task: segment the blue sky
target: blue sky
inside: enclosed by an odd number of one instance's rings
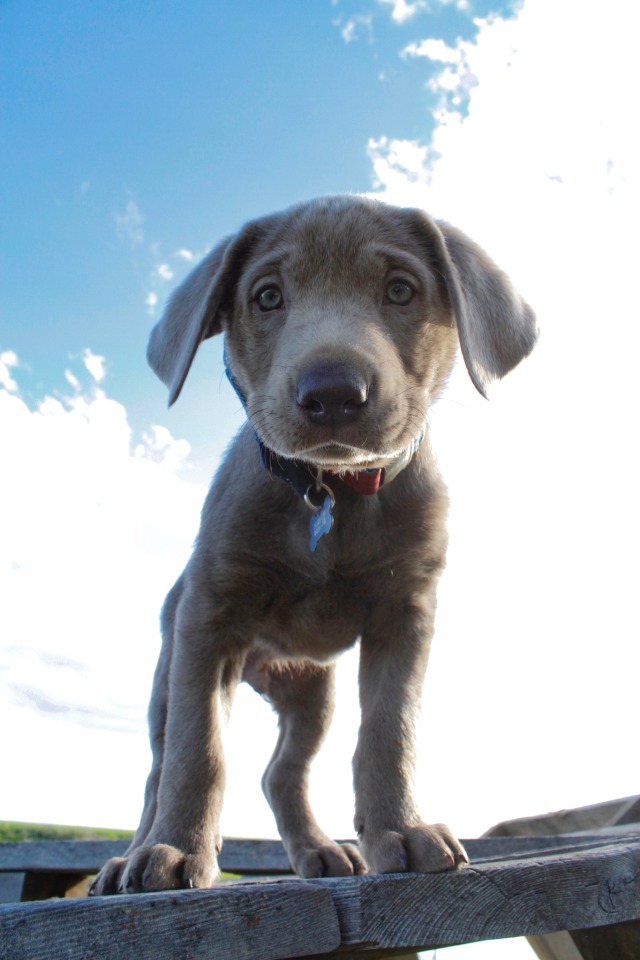
[[[15,373],[27,397],[62,387],[62,369],[86,347],[107,359],[110,394],[126,404],[133,428],[141,431],[158,412],[159,391],[145,366],[144,349],[152,318],[145,299],[153,292],[158,298],[158,308],[189,264],[176,251],[202,252],[251,217],[317,194],[370,190],[373,177],[366,147],[370,137],[429,140],[436,95],[425,87],[430,72],[424,61],[400,56],[402,48],[426,33],[450,43],[478,32],[472,18],[509,8],[509,4],[478,0],[462,11],[455,3],[426,5],[402,22],[394,21],[392,5],[370,1],[290,0],[201,3],[23,2],[0,5],[3,108],[3,274],[0,343],[16,351],[25,367]],[[188,398],[184,406],[184,424],[194,420]]]
[[[640,213],[635,11],[626,0],[611,0],[606,9],[577,0],[526,0],[514,6],[474,0],[307,0],[171,4],[0,1],[1,173],[0,390],[0,728],[17,732],[0,742],[0,767],[11,771],[0,801],[0,818],[135,827],[149,761],[144,712],[158,647],[157,616],[163,597],[189,556],[209,478],[242,418],[239,402],[223,379],[220,341],[203,346],[177,405],[167,411],[165,390],[145,365],[146,340],[168,294],[209,246],[253,216],[326,192],[369,191],[390,202],[421,207],[460,226],[488,250],[538,312],[542,335],[534,355],[483,402],[459,368],[431,419],[434,443],[451,492],[450,541],[419,733],[419,791],[427,818],[447,821],[460,836],[475,836],[496,821],[635,793],[639,619],[637,609],[640,468],[636,451],[638,323],[636,226]],[[274,824],[258,785],[276,735],[267,705],[244,686],[239,692],[229,734],[229,780],[222,830],[231,835],[274,835]],[[354,655],[341,665],[338,716],[312,778],[314,805],[326,830],[339,837],[351,833],[350,759],[357,731]]]

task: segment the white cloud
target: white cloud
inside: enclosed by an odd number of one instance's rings
[[[173,271],[167,263],[163,263],[157,266],[157,273],[160,278],[167,281],[173,279],[174,275]]]
[[[412,203],[420,206],[419,191],[424,192],[428,190],[431,176],[428,164],[430,154],[428,146],[413,141],[393,140],[382,136],[379,140],[371,139],[368,144],[368,152],[373,168],[373,185],[376,190],[381,190],[386,198],[399,193],[413,197]]]
[[[181,479],[178,472],[185,464],[190,447],[184,440],[174,439],[166,428],[155,427],[134,445],[125,408],[94,386],[92,394],[80,393],[78,380],[71,374],[75,396],[61,399],[46,396],[32,409],[18,392],[0,387],[0,455],[5,468],[0,473],[0,637],[0,726],[4,729],[21,728],[20,750],[40,758],[43,769],[55,755],[69,779],[58,806],[25,784],[6,799],[6,816],[92,820],[81,781],[94,750],[100,749],[105,766],[112,760],[114,776],[120,760],[128,767],[133,755],[139,767],[132,775],[142,781],[146,763],[146,702],[159,642],[158,615],[163,597],[188,557],[195,533],[205,488]],[[110,812],[98,797],[92,803],[96,822],[133,822],[141,798],[109,791]],[[73,762],[66,761],[73,743],[85,752]],[[3,764],[11,760],[12,745],[3,740]],[[97,763],[89,793],[97,792],[100,774]],[[92,727],[94,741],[85,740],[82,730]],[[119,739],[125,732],[132,738],[125,748]]]
[[[81,389],[81,385],[77,377],[71,371],[67,369],[64,373],[65,378],[69,384],[73,387],[75,391],[79,392]]]
[[[433,62],[446,64],[445,68],[428,80],[427,87],[440,96],[436,113],[441,116],[448,109],[457,111],[467,103],[472,89],[477,83],[477,79],[469,63],[468,52],[476,48],[473,41],[458,41],[454,48],[442,40],[430,37],[418,42],[414,42],[406,46],[401,52],[403,58],[425,58]],[[476,27],[481,31],[486,21],[474,20]]]
[[[441,39],[432,38],[428,38],[418,42],[409,43],[402,52],[402,56],[424,57],[438,62],[458,64],[461,58],[460,47],[451,47]]]
[[[403,24],[412,18],[417,12],[428,10],[430,6],[429,0],[378,0],[379,4],[391,8],[391,17],[393,21],[399,24]],[[469,4],[468,0],[438,0],[441,6],[445,6],[452,3],[459,9],[465,11],[469,9]]]
[[[161,425],[153,425],[148,433],[143,434],[143,442],[137,445],[134,451],[135,456],[149,459],[154,462],[163,464],[174,472],[184,467],[191,450],[190,444],[185,440],[177,440],[173,438],[169,430]]]
[[[91,375],[96,383],[102,382],[106,375],[106,361],[104,357],[94,354],[90,349],[86,348],[83,354],[83,362],[86,369]]]
[[[160,246],[157,242],[150,245],[149,249],[152,259],[155,261],[150,269],[149,282],[150,289],[145,298],[145,303],[148,315],[153,316],[160,299],[159,290],[163,290],[166,283],[175,280],[175,273],[173,267],[165,260],[160,260]],[[196,259],[196,254],[182,247],[172,255],[181,261],[190,263]],[[180,273],[182,265],[178,269]]]
[[[377,0],[380,4],[391,7],[391,16],[394,22],[399,23],[404,23],[412,17],[420,10],[427,9],[428,3],[424,0]]]
[[[638,193],[633,175],[639,152],[630,120],[633,115],[633,30],[621,30],[614,45],[603,33],[598,12],[572,1],[558,7],[548,0],[525,3],[517,18],[482,22],[476,42],[459,41],[457,79],[463,84],[468,69],[479,82],[469,93],[468,116],[443,104],[437,113],[437,127],[428,145],[388,140],[371,141],[370,149],[378,184],[388,198],[421,203],[440,214],[470,225],[502,245],[501,237],[512,235],[518,224],[527,219],[526,237],[546,233],[548,224],[561,221],[574,245],[562,255],[576,259],[575,239],[589,236],[575,226],[583,219],[615,217],[628,221],[623,209],[637,209]],[[430,53],[453,63],[453,51],[428,41]],[[619,0],[614,3],[622,24],[628,17],[628,8]],[[451,87],[448,73],[435,81],[443,94]],[[599,67],[594,70],[591,50],[599,49]],[[557,229],[540,252],[546,254],[549,240],[558,241]],[[575,35],[575,23],[580,21],[580,41]],[[539,57],[544,56],[545,70],[539,70]]]
[[[341,35],[345,43],[349,44],[364,35],[371,41],[373,35],[372,30],[373,17],[369,14],[358,14],[351,17],[344,23],[339,19],[333,22],[335,25],[340,27]]]
[[[5,350],[0,355],[0,385],[10,392],[17,392],[18,386],[16,382],[11,375],[10,370],[14,367],[18,366],[18,359],[16,353],[10,350]]]

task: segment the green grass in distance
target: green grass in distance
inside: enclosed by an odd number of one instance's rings
[[[48,824],[36,824],[8,821],[0,821],[0,842],[18,842],[42,840],[125,840],[133,837],[133,831],[103,828],[65,826]]]

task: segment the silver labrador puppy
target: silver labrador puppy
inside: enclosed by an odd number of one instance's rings
[[[279,716],[279,739],[262,782],[292,866],[303,877],[401,871],[442,871],[466,862],[465,852],[445,826],[424,823],[413,795],[414,730],[434,621],[437,581],[445,563],[447,494],[433,458],[426,426],[429,408],[449,376],[459,344],[472,383],[483,393],[491,379],[502,377],[533,349],[537,336],[534,315],[493,262],[461,232],[414,209],[402,209],[353,195],[318,199],[252,222],[219,244],[176,290],[150,339],[149,362],[176,401],[201,341],[224,331],[227,372],[249,416],[223,461],[204,505],[199,535],[190,563],[169,594],[162,612],[162,644],[149,711],[153,758],[141,823],[126,856],[107,862],[93,885],[93,894],[209,886],[216,879],[225,770],[220,731],[238,683],[244,679],[270,700]],[[310,809],[307,792],[310,765],[332,716],[334,658],[359,640],[361,725],[353,765],[358,845],[337,845],[321,830]]]

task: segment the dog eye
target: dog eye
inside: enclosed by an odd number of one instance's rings
[[[274,286],[270,286],[262,289],[258,294],[256,298],[259,308],[263,311],[272,311],[281,307],[284,303],[284,299],[282,294],[278,287]]]
[[[398,305],[407,305],[412,299],[414,295],[414,290],[407,282],[396,280],[388,284],[386,291],[386,296],[389,302]]]

